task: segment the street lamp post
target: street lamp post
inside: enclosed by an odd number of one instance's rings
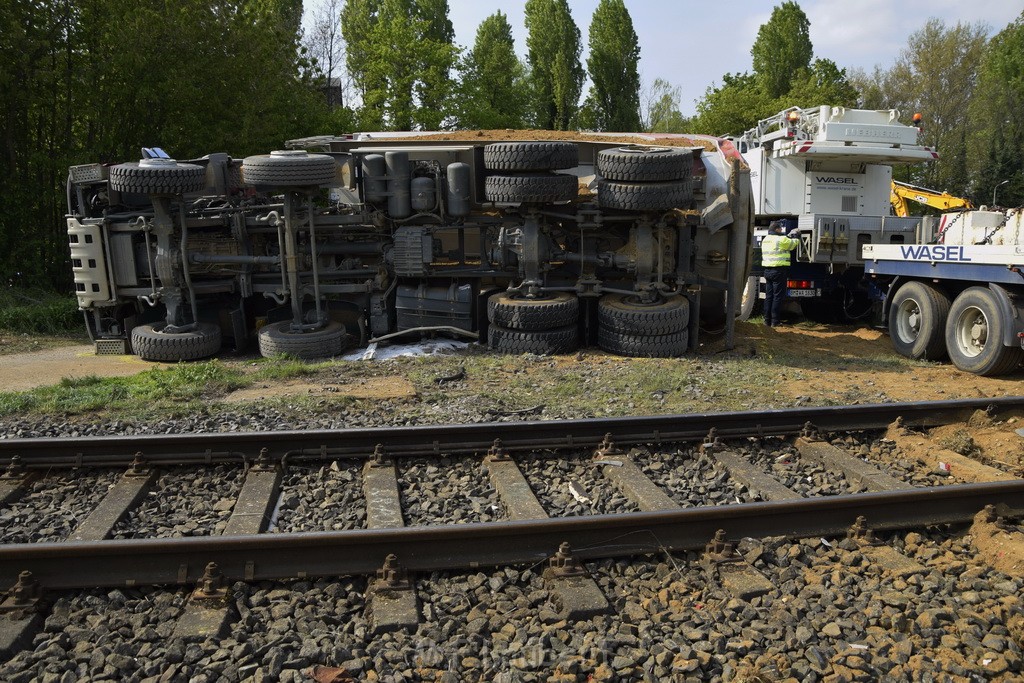
[[[993,189],[993,194],[992,205],[995,206],[996,204],[996,193],[999,187],[1008,183],[1009,183],[1009,178],[997,184]]]

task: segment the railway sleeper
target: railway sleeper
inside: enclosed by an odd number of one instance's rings
[[[736,550],[736,542],[727,540],[724,530],[719,530],[705,548],[702,562],[709,576],[720,584],[737,598],[746,601],[773,592],[774,588],[771,582],[743,558]]]
[[[580,621],[611,612],[611,606],[600,587],[574,555],[569,544],[563,542],[556,553],[549,560],[548,566],[542,573],[551,595],[550,597],[559,619],[569,621]]]

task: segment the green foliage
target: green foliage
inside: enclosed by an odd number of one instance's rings
[[[70,296],[63,296],[41,290],[18,290],[9,288],[0,292],[0,328],[11,332],[18,333],[57,335],[80,332],[82,328],[82,319],[76,299]]]
[[[845,70],[839,68],[833,61],[826,59],[816,59],[809,68],[800,70],[794,77],[791,89],[778,103],[777,112],[792,106],[798,106],[804,108],[813,107],[825,104],[835,106],[856,107],[859,97],[859,93],[846,76]]]
[[[342,11],[343,34],[348,44],[348,66],[361,91],[362,105],[357,116],[362,129],[410,130],[415,126],[426,129],[439,129],[450,115],[451,93],[455,90],[450,75],[459,52],[452,42],[453,34],[446,0],[348,0]]]
[[[768,96],[762,89],[756,76],[746,73],[741,74],[725,74],[721,87],[709,87],[704,96],[696,105],[697,115],[693,122],[693,132],[711,135],[738,135],[755,125],[758,121],[779,111],[776,100]]]
[[[751,50],[754,72],[763,92],[770,98],[777,98],[789,93],[798,70],[810,68],[813,52],[813,47],[809,36],[810,22],[797,2],[787,1],[774,8],[769,21],[761,26]]]
[[[909,37],[907,45],[894,65],[883,73],[882,88],[887,106],[906,113],[921,112],[924,116],[924,129],[918,143],[935,148],[940,154],[940,162],[911,168],[910,181],[921,186],[947,191],[958,196],[968,196],[972,182],[967,163],[969,134],[976,127],[971,118],[968,105],[974,96],[979,69],[986,45],[986,27],[981,24],[959,24],[950,28],[937,19],[932,19]]]
[[[586,105],[593,111],[594,124],[586,127],[599,130],[628,132],[641,130],[639,97],[640,81],[638,70],[640,51],[637,38],[630,15],[622,0],[601,0],[593,15],[589,31],[589,55],[587,61],[587,67],[592,84]]]
[[[305,75],[306,63],[297,46],[300,3],[295,0],[267,0],[253,3],[139,0],[116,3],[73,0],[10,0],[0,14],[0,202],[0,270],[15,283],[69,290],[71,277],[63,217],[67,168],[71,164],[136,160],[141,146],[161,146],[178,159],[187,159],[217,150],[240,156],[279,147],[283,139],[320,132],[326,110],[322,94]]]
[[[652,84],[647,97],[647,111],[643,124],[644,131],[652,132],[675,133],[692,132],[691,122],[680,112],[680,88],[658,77]]]
[[[1024,205],[1024,156],[1021,151],[1024,147],[1024,12],[1018,18],[990,40],[979,68],[977,90],[969,109],[970,128],[968,161],[975,183],[972,191],[980,203],[989,203],[998,184],[1009,181],[998,189],[997,204],[1011,207]]]
[[[462,65],[462,80],[458,103],[458,127],[468,129],[522,128],[525,124],[529,93],[525,69],[515,53],[511,27],[505,15],[499,11],[483,20],[478,28],[474,45],[467,55]]]
[[[183,363],[166,369],[157,368],[129,377],[100,378],[95,376],[62,379],[59,384],[18,393],[0,391],[0,415],[29,412],[68,415],[99,411],[136,414],[150,412],[165,413],[194,410],[195,404],[205,396],[223,393],[240,387],[253,381],[245,378],[239,369],[227,367],[218,360],[204,362]]]
[[[856,106],[859,94],[848,78],[845,71],[829,59],[815,59],[812,63],[813,47],[809,37],[810,21],[796,2],[787,1],[774,8],[770,20],[761,26],[751,50],[753,61],[753,73],[724,74],[721,86],[709,86],[696,108],[697,112],[693,127],[694,132],[715,135],[737,135],[754,126],[759,121],[791,106],[812,107],[824,104],[839,106]]]
[[[577,110],[585,74],[580,62],[582,49],[579,29],[573,20],[566,0],[527,0],[525,7],[525,19],[528,32],[527,41],[527,60],[530,70],[530,77],[535,109],[535,125],[541,128],[560,130],[567,129]]]

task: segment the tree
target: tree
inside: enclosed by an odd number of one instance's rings
[[[809,35],[810,21],[796,2],[787,1],[774,8],[769,21],[762,25],[752,46],[753,70],[762,89],[771,98],[777,98],[789,92],[796,73],[801,69],[809,69],[814,50]]]
[[[524,127],[528,104],[528,87],[525,68],[516,56],[511,26],[503,13],[499,11],[483,20],[477,30],[475,43],[462,65],[463,74],[461,92],[459,99],[458,127],[463,128],[520,128]]]
[[[800,70],[795,76],[790,90],[778,103],[776,109],[780,111],[790,106],[809,107],[825,105],[853,107],[857,105],[859,93],[846,77],[846,72],[829,59],[816,59],[810,68]]]
[[[454,43],[454,30],[449,17],[448,0],[416,0],[414,11],[419,21],[418,47],[415,53],[418,57],[418,76],[415,88],[418,104],[414,117],[418,125],[424,129],[438,130],[451,114],[451,96],[454,90],[451,72],[455,65],[459,52]]]
[[[650,132],[679,133],[687,132],[690,122],[682,114],[680,110],[681,92],[679,86],[673,86],[665,80],[658,78],[652,83],[646,98],[646,114],[643,121],[643,130]]]
[[[302,41],[313,61],[315,78],[319,80],[329,107],[343,106],[348,102],[347,91],[351,84],[343,67],[346,58],[340,18],[342,9],[341,0],[327,0],[313,14],[311,31]]]
[[[530,80],[535,105],[535,123],[538,127],[565,130],[577,109],[585,75],[580,62],[581,51],[580,32],[573,20],[566,0],[527,0],[525,7],[525,21],[528,32],[527,41],[527,60],[530,70]]]
[[[693,122],[693,132],[711,135],[737,135],[752,127],[760,120],[777,112],[778,101],[768,96],[761,88],[757,76],[747,73],[740,74],[724,74],[721,87],[709,86],[704,96],[696,105],[697,115]]]
[[[980,204],[990,202],[994,191],[999,183],[1008,182],[999,188],[997,203],[1004,206],[1024,206],[1024,157],[1021,152],[1024,147],[1024,12],[1018,18],[990,40],[980,66],[976,93],[969,108],[970,119],[973,131],[967,158],[975,183],[972,187],[974,195]]]
[[[447,0],[347,0],[342,15],[343,31],[348,47],[348,68],[361,93],[360,123],[365,128],[382,128],[394,130],[411,130],[414,124],[427,128],[438,128],[448,115],[451,88],[450,71],[459,53],[451,41],[453,33],[447,14]]]
[[[588,106],[594,110],[595,126],[598,130],[629,131],[640,130],[639,98],[640,82],[638,67],[640,52],[638,41],[631,18],[623,0],[601,0],[593,15],[589,32],[589,53],[587,67],[592,84],[588,98]]]
[[[919,143],[933,147],[940,153],[938,163],[912,168],[910,179],[917,184],[961,195],[968,194],[972,183],[967,166],[968,137],[974,126],[969,114],[969,104],[973,97],[979,69],[987,40],[987,27],[982,24],[959,24],[949,29],[941,20],[931,19],[918,31],[912,34],[896,62],[884,75],[883,81],[889,106],[905,113],[920,112],[924,115],[925,124]]]

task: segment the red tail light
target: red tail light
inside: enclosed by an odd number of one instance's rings
[[[787,280],[787,288],[794,289],[814,289],[814,282],[807,280]]]

